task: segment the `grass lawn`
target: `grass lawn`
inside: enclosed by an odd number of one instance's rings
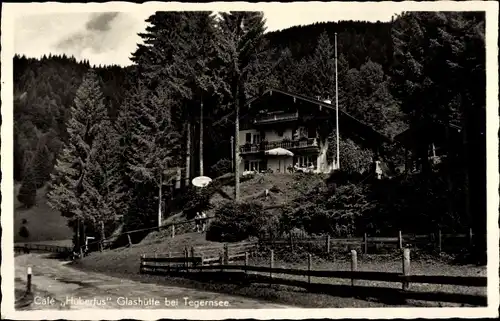
[[[318,293],[311,293],[300,287],[279,285],[271,285],[259,283],[252,284],[236,281],[229,281],[229,276],[223,276],[219,279],[196,277],[194,272],[189,278],[168,276],[148,275],[139,274],[140,255],[145,253],[150,254],[154,253],[163,254],[183,248],[183,244],[207,244],[202,234],[190,233],[171,239],[166,239],[162,242],[135,245],[131,248],[99,253],[94,253],[73,265],[77,268],[132,279],[138,281],[197,288],[212,291],[247,296],[279,303],[315,308],[336,307],[368,307],[391,306],[461,306],[461,304],[407,300],[404,304],[384,301],[375,298],[345,297],[345,295],[333,295]],[[467,265],[460,266],[449,264],[441,260],[423,259],[416,258],[411,265],[411,274],[463,276],[486,276],[486,268]],[[401,259],[394,255],[377,255],[365,256],[359,255],[358,260],[358,271],[401,272],[402,266]],[[480,288],[440,285],[412,284],[410,290],[417,291],[445,292],[475,295],[486,295],[486,288]],[[350,270],[350,258],[346,255],[340,254],[328,259],[314,258],[312,266],[313,270]],[[279,253],[275,255],[274,267],[285,268],[307,269],[307,260],[298,257],[291,261],[289,257],[280,257]],[[356,286],[400,289],[402,284],[396,283],[358,280]],[[350,280],[312,277],[310,282],[343,286],[350,285]],[[250,265],[257,266],[269,266],[269,257],[262,254],[250,257]],[[273,274],[273,277],[306,281],[306,277]]]
[[[448,263],[444,260],[432,259],[428,258],[426,259],[415,259],[411,261],[410,272],[413,275],[467,276],[487,276],[486,267],[473,265],[456,265]],[[388,272],[402,273],[402,260],[400,256],[396,254],[390,255],[358,255],[357,271]],[[451,285],[429,284],[411,284],[411,290],[427,292],[446,292],[477,295],[486,295],[486,288],[478,287],[468,287]],[[328,260],[315,257],[312,260],[312,270],[351,271],[351,262],[349,256],[340,254],[336,257]],[[284,259],[275,254],[274,258],[275,260],[274,267],[279,268],[302,269],[307,271],[307,259],[297,259],[291,262],[289,258]],[[401,283],[363,280],[356,280],[355,284],[360,286],[397,288],[401,288]],[[316,283],[323,283],[341,285],[350,285],[352,280],[329,278],[311,277],[311,282]],[[249,261],[249,265],[260,266],[270,266],[270,261],[268,256],[262,255],[258,257],[251,257]],[[276,275],[276,277],[301,280],[307,280],[306,276]]]
[[[124,247],[113,250],[108,250],[101,252],[94,252],[89,256],[82,259],[82,265],[96,271],[119,270],[123,272],[136,274],[139,270],[140,256],[144,254],[150,255],[156,253],[159,255],[168,255],[168,252],[176,253],[182,253],[185,247],[198,246],[214,244],[221,244],[216,242],[210,242],[205,239],[205,234],[192,232],[175,236],[172,240],[169,229],[158,232],[151,232],[141,243],[135,244],[131,247]]]
[[[461,306],[457,304],[417,301],[405,301],[407,302],[373,300],[366,297],[360,298],[309,292],[302,288],[294,286],[243,283],[238,281],[230,282],[225,275],[218,280],[197,278],[193,272],[189,278],[139,274],[140,255],[145,254],[166,255],[170,253],[182,253],[185,247],[221,244],[216,242],[210,242],[205,239],[205,235],[188,231],[193,227],[185,226],[178,230],[177,235],[172,240],[170,229],[150,233],[142,242],[131,247],[93,253],[72,265],[77,268],[140,281],[197,288],[212,291],[252,297],[279,303],[315,308],[338,307],[422,306]],[[285,175],[273,174],[255,177],[241,184],[241,198],[247,200],[255,200],[267,205],[282,204],[318,183],[318,177],[309,175]],[[446,260],[416,256],[412,256],[411,273],[430,275],[486,276],[486,267],[450,265]],[[402,263],[400,255],[358,255],[358,270],[365,271],[402,272]],[[340,253],[323,259],[315,257],[312,265],[314,270],[350,270],[350,259],[348,255]],[[486,289],[480,288],[438,285],[411,284],[411,290],[417,291],[447,292],[477,295],[486,295]],[[279,251],[275,251],[274,267],[307,269],[307,259],[304,252],[294,253],[287,255]],[[365,281],[356,281],[356,285],[361,287],[402,288],[400,283]],[[336,285],[350,285],[350,280],[312,277],[310,282]],[[263,252],[250,258],[250,264],[257,266],[269,266],[268,252]],[[275,275],[274,277],[306,281],[307,277],[282,275]],[[266,189],[272,189],[271,198],[265,201],[261,194]],[[222,189],[229,195],[233,194],[232,186],[226,186]],[[182,213],[170,218],[170,221],[182,220]],[[223,200],[215,195],[214,204]]]
[[[37,190],[36,203],[32,208],[26,209],[17,199],[17,194],[21,184],[16,184],[14,190],[14,242],[35,242],[48,241],[71,240],[72,236],[72,231],[67,225],[67,220],[59,212],[54,210],[47,204],[46,187]],[[19,230],[24,224],[30,234],[27,238],[19,236]],[[27,221],[23,224],[23,220]]]

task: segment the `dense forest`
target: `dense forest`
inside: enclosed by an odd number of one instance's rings
[[[369,228],[378,231],[387,225],[418,229],[433,223],[455,229],[470,225],[480,231],[485,230],[485,68],[484,13],[405,13],[386,23],[347,21],[293,27],[282,31],[265,33],[265,20],[261,12],[224,12],[219,19],[208,12],[158,12],[147,19],[149,25],[140,36],[144,41],[131,56],[132,67],[90,66],[89,62],[63,56],[45,56],[39,59],[14,56],[14,178],[22,184],[18,198],[27,207],[34,205],[36,189],[49,182],[49,203],[68,218],[71,226],[83,222],[87,229],[104,235],[120,222],[131,228],[156,225],[159,197],[166,199],[174,191],[168,183],[182,178],[182,184],[198,174],[213,175],[220,172],[221,163],[231,159],[229,138],[233,135],[238,142],[238,118],[247,111],[245,101],[270,87],[323,99],[335,97],[334,34],[338,35],[338,52],[339,104],[342,109],[390,138],[425,121],[461,126],[463,136],[459,152],[448,155],[446,167],[412,176],[400,175],[393,180],[376,185],[343,183],[339,180],[336,187],[327,186],[297,202],[304,205],[294,211],[284,209],[285,225],[294,222],[315,232],[323,232],[323,226],[336,226],[325,232],[339,231],[338,224],[351,226],[350,234]],[[363,163],[366,153],[348,140],[342,140],[342,168],[349,174],[359,172],[369,164]],[[402,163],[404,154],[396,142],[382,147],[385,160],[393,169]],[[239,197],[239,173],[235,172],[235,199]],[[470,207],[481,213],[471,220]],[[456,200],[461,205],[445,207]],[[412,222],[406,224],[402,212]]]

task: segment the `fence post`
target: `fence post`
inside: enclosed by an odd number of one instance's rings
[[[330,252],[330,235],[328,234],[326,238],[326,253],[329,254]]]
[[[402,232],[400,229],[398,232],[398,243],[399,249],[402,249],[403,247],[403,241]]]
[[[191,247],[190,251],[190,255],[192,259],[192,265],[195,266],[196,266],[197,262],[195,260],[195,252],[194,247]]]
[[[403,248],[403,276],[406,277],[410,275],[410,250],[409,248],[405,248],[404,250]],[[409,288],[409,282],[406,281],[406,278],[402,284],[402,289],[404,290],[408,290]]]
[[[363,239],[364,245],[364,249],[363,254],[367,254],[368,250],[368,246],[367,233],[364,233],[364,237]]]
[[[469,239],[469,247],[472,247],[473,243],[473,235],[472,228],[469,228],[468,241]]]
[[[32,293],[31,287],[32,281],[32,269],[33,268],[29,267],[27,269],[27,293],[30,294]]]
[[[273,269],[274,265],[274,251],[272,250],[270,250],[270,268]],[[270,279],[272,279],[273,275],[272,276],[272,271],[270,271]]]
[[[131,238],[129,233],[126,233],[127,235],[129,248],[130,246],[131,248],[132,244]]]
[[[312,256],[309,252],[308,257],[308,282],[310,285],[311,281],[311,276],[310,276],[312,261],[311,263],[312,259]]]
[[[141,255],[140,270],[141,275],[144,272],[143,267],[145,264],[144,257],[145,259],[145,254],[143,254]]]
[[[188,258],[189,258],[187,246],[185,246],[184,251],[184,256],[185,260],[184,261],[184,265],[187,273],[189,270],[189,265]]]
[[[157,257],[157,253],[155,251],[154,255],[155,261],[153,265],[154,265],[153,270],[155,272],[156,272],[157,260],[156,262]]]
[[[223,272],[224,268],[223,270],[224,262],[224,257],[223,253],[220,253],[219,262],[220,260],[220,272]]]
[[[223,249],[224,253],[223,251],[224,261],[224,265],[228,265],[229,263],[229,251],[227,243],[226,243],[223,245]]]
[[[357,271],[357,254],[356,250],[351,250],[351,272],[353,272]],[[354,276],[352,276],[351,279],[351,285],[354,286],[355,282]]]
[[[290,243],[291,249],[293,252],[294,248],[293,235],[291,231],[290,233],[290,237],[289,235],[290,239]]]
[[[169,259],[168,266],[168,270],[170,273],[172,263]],[[172,255],[170,251],[168,253],[168,258],[171,259],[172,257]]]
[[[245,252],[245,264],[244,262],[245,268],[245,274],[249,273],[248,272],[247,269],[249,262],[249,253],[247,252]]]
[[[171,237],[174,238],[175,236],[175,225],[172,225],[171,228]]]
[[[442,249],[442,238],[441,229],[439,229],[438,232],[438,253],[441,253]]]

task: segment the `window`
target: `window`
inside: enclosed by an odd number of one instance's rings
[[[316,128],[313,126],[309,126],[308,129],[308,138],[316,138]]]
[[[246,140],[245,138],[246,143],[251,143],[251,133],[246,133]]]
[[[284,132],[284,131],[280,129],[276,131],[278,136],[281,137],[283,136]]]
[[[255,171],[259,171],[259,160],[251,160],[250,162],[249,160],[250,166],[250,170]]]
[[[259,160],[248,160],[244,162],[244,171],[260,171],[261,168],[263,163]]]
[[[308,167],[312,164],[316,169],[317,161],[316,157],[310,156],[297,156],[296,161],[295,159],[295,164],[299,163],[298,164],[299,167]]]
[[[260,134],[254,134],[253,137],[253,144],[259,144],[261,142],[260,138]]]

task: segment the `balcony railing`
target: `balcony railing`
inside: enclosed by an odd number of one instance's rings
[[[282,140],[278,141],[262,142],[259,144],[246,144],[240,147],[240,153],[253,153],[260,152],[277,148],[282,148],[290,150],[303,148],[314,147],[319,147],[318,143],[316,138],[307,138],[309,139],[295,140]]]
[[[298,120],[298,112],[294,112],[296,113],[282,113],[278,114],[261,116],[257,118],[254,120],[254,124],[261,124],[277,122]]]

